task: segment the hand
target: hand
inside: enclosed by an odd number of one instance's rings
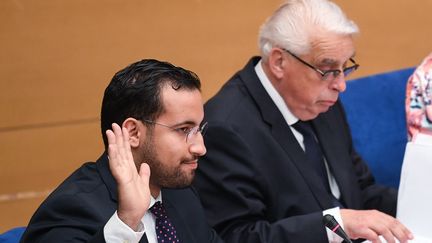
[[[413,126],[415,127],[419,127],[421,126],[421,122],[424,114],[424,110],[422,109],[416,109],[410,108],[410,109],[407,114],[408,122],[408,124]]]
[[[374,243],[382,241],[378,238],[381,234],[388,243],[395,243],[395,237],[401,243],[405,243],[413,239],[413,235],[406,227],[393,217],[376,210],[359,210],[341,209],[340,211],[344,226],[344,228],[349,237],[353,239],[364,238]]]
[[[109,163],[110,169],[117,183],[119,202],[117,213],[120,219],[131,228],[136,231],[141,220],[148,208],[150,203],[150,191],[149,187],[150,169],[146,163],[142,163],[138,172],[132,154],[129,142],[129,133],[127,129],[116,124],[112,124],[112,130],[107,130],[106,133],[108,140],[108,147]]]

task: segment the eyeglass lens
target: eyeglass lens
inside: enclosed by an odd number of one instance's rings
[[[203,137],[205,133],[207,128],[207,122],[206,122],[201,125],[202,126],[198,126],[191,128],[191,130],[187,133],[186,138],[186,142],[191,141],[192,137],[194,137],[199,131]]]

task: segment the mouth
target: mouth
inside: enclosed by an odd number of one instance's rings
[[[336,102],[337,101],[328,100],[324,100],[319,102],[324,105],[329,106],[329,107],[334,105]]]
[[[181,163],[184,165],[192,169],[196,169],[198,166],[198,160],[191,160],[193,161],[188,161]]]

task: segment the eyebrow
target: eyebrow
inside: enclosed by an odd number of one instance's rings
[[[336,60],[328,58],[326,58],[322,60],[317,64],[320,65],[330,65],[330,66],[334,65],[338,63]]]
[[[334,65],[338,64],[338,61],[334,59],[329,58],[325,58],[316,65]],[[350,59],[354,59],[355,58],[355,54],[354,52],[352,56],[351,54],[351,58],[350,56],[349,59],[344,63],[349,62]]]
[[[178,127],[184,125],[189,125],[196,126],[196,123],[195,122],[190,120],[185,120],[187,121],[184,121],[177,123],[171,126],[174,127]]]

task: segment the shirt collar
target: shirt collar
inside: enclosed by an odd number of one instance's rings
[[[159,201],[160,202],[162,203],[162,193],[160,190],[158,197],[156,198],[155,199],[152,195],[150,198],[150,203],[149,208],[151,208],[155,203]]]
[[[262,67],[262,60],[261,60],[256,64],[255,69],[255,71],[260,81],[264,88],[271,98],[281,113],[288,125],[292,125],[298,121],[299,119],[291,112],[281,96],[274,87],[273,85],[264,71]]]

